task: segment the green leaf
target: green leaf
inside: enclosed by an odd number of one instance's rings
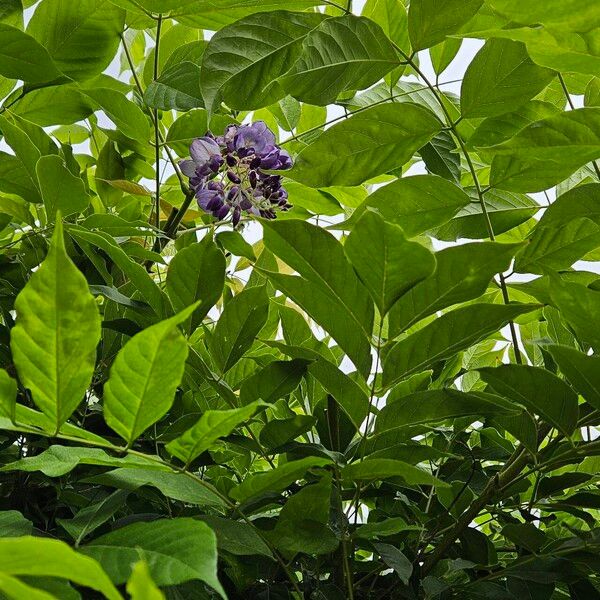
[[[15,300],[17,323],[11,332],[11,347],[16,367],[23,385],[31,390],[34,402],[48,418],[54,422],[57,431],[70,416],[82,400],[91,380],[95,365],[96,347],[100,339],[100,319],[96,302],[88,289],[87,281],[70,259],[65,250],[61,223],[58,219],[47,257]]]
[[[31,534],[34,525],[19,512],[15,510],[5,510],[0,512],[0,535],[2,538],[9,537],[18,537]]]
[[[0,369],[0,415],[14,421],[15,419],[17,388],[17,383],[15,379],[11,378],[7,372],[3,369]]]
[[[377,551],[386,565],[392,568],[398,576],[404,585],[408,586],[413,570],[413,566],[410,560],[397,548],[389,544],[379,543],[375,543],[374,546]]]
[[[370,297],[347,260],[342,246],[332,235],[318,227],[301,221],[291,220],[287,221],[263,221],[265,246],[295,270],[301,277],[287,276],[269,272],[269,277],[275,286],[300,305],[322,326],[327,329],[360,371],[367,377],[371,365],[370,336],[372,331],[374,310]]]
[[[109,118],[116,126],[119,131],[128,137],[146,143],[150,136],[150,128],[148,120],[140,108],[134,103],[126,98],[126,96],[118,91],[107,88],[102,88],[85,89],[85,94],[106,113]]]
[[[222,373],[228,372],[252,345],[259,332],[267,321],[269,305],[269,301],[265,286],[246,288],[228,302],[216,325],[211,338],[210,346],[211,352],[216,364]]]
[[[280,448],[301,435],[310,431],[317,421],[316,417],[308,415],[297,415],[286,419],[278,419],[272,420],[265,424],[260,433],[259,439],[262,445],[268,450],[274,450]]]
[[[237,556],[245,556],[260,555],[272,558],[272,554],[269,548],[257,532],[256,528],[245,523],[222,517],[210,515],[201,515],[196,518],[208,524],[211,529],[215,532],[217,539],[217,545],[220,552],[222,550]]]
[[[404,0],[367,0],[362,11],[362,16],[369,18],[380,26],[388,38],[404,51],[410,53],[410,44],[408,36],[408,17],[405,5]]]
[[[36,39],[17,28],[5,23],[0,23],[0,75],[13,79],[19,79],[29,83],[44,83],[58,78],[62,75],[52,60],[48,52]]]
[[[142,486],[150,486],[159,490],[164,496],[184,503],[206,507],[213,507],[223,510],[225,506],[223,499],[205,485],[183,473],[141,468],[119,468],[103,474],[87,478],[87,482],[129,490],[135,490]]]
[[[58,86],[47,87],[30,91],[11,108],[12,112],[40,126],[71,124],[86,118],[93,112],[93,108],[85,95],[74,85],[62,85]]]
[[[480,377],[495,391],[512,400],[518,402],[544,419],[566,435],[570,435],[574,430],[577,424],[578,412],[577,394],[562,380],[550,372],[543,369],[526,365],[503,365],[493,368],[479,368]]]
[[[600,357],[595,355],[591,356],[570,347],[558,345],[548,345],[543,348],[549,351],[555,361],[558,365],[562,373],[576,390],[596,409],[600,409]]]
[[[171,310],[169,306],[167,297],[148,274],[143,266],[131,260],[127,254],[116,242],[113,238],[108,235],[89,231],[76,225],[69,225],[68,233],[78,242],[82,240],[90,243],[106,253],[115,264],[127,277],[158,316],[163,316]]]
[[[80,465],[109,466],[138,467],[142,469],[147,468],[166,468],[158,465],[149,458],[134,457],[129,455],[122,457],[112,457],[105,451],[98,448],[93,448],[70,446],[52,445],[46,450],[35,456],[21,458],[2,467],[3,471],[11,471],[16,470],[26,472],[34,472],[39,471],[48,477],[60,477],[72,471]]]
[[[429,173],[435,174],[455,183],[460,183],[460,156],[453,138],[447,131],[442,131],[437,135],[427,144],[419,150],[421,156]]]
[[[515,272],[543,274],[546,269],[558,270],[570,267],[575,262],[583,257],[589,252],[600,246],[600,227],[593,221],[587,218],[581,218],[570,221],[559,228],[552,226],[537,226],[528,244],[521,253],[517,256],[514,267]]]
[[[216,235],[216,240],[219,245],[228,251],[237,256],[248,258],[251,261],[257,261],[252,247],[238,231],[222,231]]]
[[[369,397],[365,390],[349,376],[341,371],[338,367],[324,358],[312,362],[309,368],[309,372],[337,402],[358,430],[369,413]]]
[[[437,264],[435,272],[408,292],[393,308],[390,314],[389,333],[392,338],[416,324],[420,320],[450,306],[479,297],[486,291],[488,285],[494,276],[507,270],[515,253],[522,246],[518,244],[501,244],[489,242],[467,244],[448,248],[435,254]]]
[[[366,481],[383,480],[391,478],[400,477],[409,485],[423,485],[444,486],[448,486],[430,473],[424,470],[402,461],[383,458],[376,458],[374,459],[369,459],[349,465],[343,468],[341,473],[343,478],[352,482],[359,481]]]
[[[144,101],[147,106],[163,110],[187,111],[195,108],[204,106],[200,85],[201,70],[199,64],[186,60],[178,64],[172,66],[165,70],[156,81],[150,82],[144,94]]]
[[[600,108],[583,108],[566,112],[534,123],[522,130],[510,140],[490,149],[494,154],[489,182],[495,187],[520,192],[536,192],[545,190],[568,177],[588,162],[600,157]]]
[[[559,228],[563,227],[571,221],[586,218],[590,219],[600,225],[600,184],[595,183],[578,186],[569,190],[557,198],[544,212],[537,227],[540,228],[544,227]]]
[[[31,576],[40,577],[48,576],[69,580],[102,593],[105,597],[111,600],[122,600],[122,596],[113,585],[107,575],[96,561],[73,550],[65,542],[39,537],[24,536],[17,538],[6,538],[0,539],[0,561],[2,565],[1,570],[3,575]]]
[[[125,440],[129,446],[149,427],[165,415],[173,403],[175,393],[181,381],[188,352],[187,342],[176,327],[191,315],[197,305],[192,305],[172,318],[162,321],[141,331],[128,341],[118,354],[110,370],[110,374],[104,388],[104,416],[107,424]]]
[[[318,483],[304,487],[287,500],[281,511],[271,538],[279,550],[291,553],[317,554],[318,555],[332,553],[338,546],[340,541],[328,525],[332,491],[331,476],[327,475],[322,477]]]
[[[467,118],[496,116],[515,110],[542,91],[556,75],[553,71],[536,65],[529,57],[524,43],[501,39],[493,39],[488,41],[478,53],[468,67],[463,80],[461,91],[461,112]]]
[[[393,182],[380,188],[366,198],[362,204],[355,210],[351,218],[335,228],[350,228],[367,210],[372,209],[379,213],[387,223],[398,225],[402,228],[406,236],[410,238],[425,232],[450,220],[460,209],[469,204],[470,199],[459,187],[435,175],[417,175],[400,178]]]
[[[177,518],[135,523],[121,528],[104,535],[81,548],[81,552],[96,559],[117,585],[125,583],[130,577],[133,564],[140,558],[140,550],[148,565],[152,579],[160,586],[171,586],[194,580],[204,581],[220,594],[223,599],[227,597],[217,578],[217,551],[215,534],[204,522],[190,518]]]
[[[56,155],[42,156],[37,162],[36,171],[47,216],[51,219],[55,219],[57,211],[65,217],[83,212],[89,204],[90,199],[82,179],[72,174],[64,163],[63,159]]]
[[[262,401],[258,400],[243,407],[229,410],[209,410],[204,413],[197,423],[176,439],[167,444],[166,448],[169,453],[188,465],[197,457],[207,450],[211,449],[218,439],[229,435],[238,427],[247,421],[266,406]]]
[[[380,433],[389,430],[423,424],[438,423],[446,420],[467,417],[475,419],[517,412],[517,408],[511,403],[496,395],[479,392],[463,392],[449,388],[437,390],[427,390],[405,396],[382,408],[375,423],[375,432]]]
[[[589,288],[579,283],[566,281],[554,274],[550,280],[549,292],[551,303],[559,309],[564,320],[582,340],[600,348],[600,292]]]
[[[395,303],[414,286],[432,274],[435,268],[435,259],[432,253],[419,243],[408,241],[400,227],[385,222],[383,218],[373,211],[367,211],[354,227],[344,246],[345,251],[358,275],[369,291],[379,310],[382,317],[386,315]]]
[[[525,222],[533,216],[540,210],[540,206],[529,196],[501,190],[490,189],[484,195],[486,210],[493,230],[496,235],[503,233]],[[434,232],[436,238],[445,241],[455,241],[461,238],[474,239],[488,238],[489,234],[487,220],[483,212],[474,189],[470,188],[473,200],[458,212],[454,218]]]
[[[540,23],[560,25],[567,29],[586,32],[593,28],[600,27],[600,12],[595,4],[582,3],[577,0],[546,0],[543,4],[533,3],[524,3],[517,0],[486,0],[487,4],[495,10],[510,19],[519,23],[529,25],[536,25]]]
[[[158,587],[153,582],[148,564],[145,560],[140,560],[133,565],[131,574],[127,582],[126,589],[132,600],[164,600],[164,596]]]
[[[482,303],[462,307],[443,315],[428,325],[393,345],[384,360],[383,385],[389,387],[396,382],[411,375],[428,369],[441,361],[454,356],[456,352],[466,349],[492,335],[517,316],[535,310],[539,306],[523,304],[499,305]]]
[[[57,66],[64,74],[78,81],[88,79],[103,71],[113,59],[120,42],[120,37],[124,24],[125,12],[107,0],[75,0],[71,2],[60,0],[43,0],[37,7],[28,27],[28,32],[40,42],[47,50]]]
[[[441,130],[441,123],[427,108],[411,103],[391,104],[372,107],[357,113],[327,130],[314,142],[303,149],[297,157],[293,168],[286,172],[286,176],[311,187],[344,186],[358,185],[373,177],[402,166],[409,161],[413,154]]]
[[[107,496],[101,501],[82,508],[72,519],[63,519],[57,518],[57,522],[67,531],[75,541],[77,545],[89,534],[113,517],[116,512],[122,508],[129,494],[129,491],[123,490],[119,490]]]
[[[195,243],[177,252],[169,264],[166,280],[166,289],[174,308],[179,311],[195,302],[200,301],[198,308],[194,311],[189,326],[189,331],[194,331],[221,296],[224,284],[226,264],[223,252],[216,246],[211,235],[206,235],[200,243]]]
[[[441,42],[448,36],[456,32],[474,16],[483,4],[483,0],[414,0],[410,5],[408,16],[408,30],[413,49],[417,51],[432,47]]]
[[[269,471],[253,474],[248,476],[239,484],[230,491],[230,496],[239,502],[243,502],[251,498],[268,492],[273,493],[280,492],[296,481],[302,478],[309,469],[317,467],[322,467],[331,463],[328,459],[313,457],[309,457],[285,463]]]
[[[553,104],[537,100],[533,100],[524,104],[514,111],[494,117],[487,118],[479,124],[468,140],[468,145],[473,148],[483,148],[497,145],[510,139],[519,131],[532,123],[560,113],[559,109]]]
[[[10,600],[20,600],[23,598],[28,598],[28,600],[56,600],[56,596],[50,594],[40,589],[30,586],[16,578],[0,572],[0,591],[2,591],[4,597]]]
[[[351,90],[364,89],[375,83],[387,73],[399,65],[400,60],[393,46],[380,26],[369,19],[348,14],[344,16],[325,20],[313,31],[309,33],[303,43],[302,53],[292,67],[279,81],[287,93],[303,102],[324,106],[333,102],[340,93]]]
[[[220,30],[211,38],[203,58],[201,83],[202,93],[207,109],[212,113],[222,101],[233,109],[248,110],[267,106],[284,97],[285,93],[276,79],[292,65],[300,55],[303,39],[323,21],[323,16],[317,13],[295,13],[284,11],[274,11],[250,15]]]
[[[273,361],[243,382],[239,394],[241,404],[245,405],[258,400],[271,404],[293,392],[300,383],[307,369],[308,361],[301,359],[296,359],[291,361]]]

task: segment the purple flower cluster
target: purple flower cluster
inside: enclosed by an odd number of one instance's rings
[[[191,160],[185,160],[180,163],[181,172],[188,177],[200,208],[222,221],[231,211],[234,228],[239,223],[242,212],[271,219],[276,218],[276,210],[288,211],[292,206],[287,202],[288,195],[281,183],[281,176],[265,173],[264,170],[283,170],[291,168],[292,162],[289,154],[277,146],[275,136],[262,120],[248,125],[228,125],[223,136],[215,137],[209,132],[203,137],[194,140],[190,147]]]

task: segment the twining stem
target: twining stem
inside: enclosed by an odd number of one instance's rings
[[[160,135],[158,110],[156,107],[153,111],[154,118],[155,148],[156,177],[155,180],[155,226],[158,232],[160,229],[160,147]],[[158,15],[156,37],[153,71],[153,81],[158,80],[160,43],[160,39],[162,24],[162,15]]]
[[[395,45],[396,49],[400,52],[407,62],[423,80],[434,95],[443,112],[446,117],[448,126],[459,145],[462,152],[467,162],[474,184],[479,202],[486,225],[490,241],[495,241],[495,236],[489,214],[486,206],[484,197],[485,193],[482,189],[473,162],[464,142],[449,112],[442,99],[440,98],[436,87],[432,84],[414,61],[412,57],[407,55],[401,48]],[[510,320],[509,325],[515,357],[516,364],[522,364],[522,357],[518,342],[518,338],[514,322]],[[510,302],[507,285],[503,274],[499,272],[499,279],[504,303],[507,304]]]
[[[567,86],[563,76],[561,73],[558,73],[558,79],[560,83],[567,101],[571,110],[575,110],[575,106],[573,102]],[[600,168],[596,161],[592,161],[592,165],[599,180],[600,180]]]

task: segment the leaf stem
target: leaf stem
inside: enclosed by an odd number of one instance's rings
[[[448,125],[460,147],[461,151],[466,159],[474,184],[488,233],[489,241],[495,241],[495,236],[492,223],[485,203],[484,192],[480,184],[472,159],[460,134],[457,129],[449,112],[443,101],[439,96],[437,89],[431,83],[412,58],[407,55],[400,47],[394,44],[396,48],[425,83],[434,95],[446,117]],[[510,320],[509,325],[516,364],[523,364],[522,357],[518,342],[518,338],[514,322]],[[510,299],[505,279],[503,274],[499,273],[500,285],[504,303],[509,305]]]
[[[154,117],[155,149],[156,178],[155,179],[155,228],[160,231],[160,157],[161,153],[160,140],[159,117],[158,110],[156,107],[153,111]],[[160,39],[162,24],[162,15],[159,15],[157,22],[156,40],[155,49],[153,71],[153,79],[155,82],[158,78],[159,64]]]

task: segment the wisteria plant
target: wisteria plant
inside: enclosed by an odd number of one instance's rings
[[[600,2],[585,0],[0,0],[0,599],[262,600],[593,600],[600,597],[600,84]]]

